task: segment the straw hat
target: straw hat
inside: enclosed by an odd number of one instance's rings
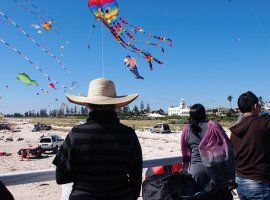
[[[123,96],[118,96],[116,95],[116,91],[114,83],[110,80],[105,78],[99,78],[94,80],[89,83],[88,96],[78,96],[67,94],[66,95],[68,100],[72,103],[78,104],[80,105],[87,106],[88,104],[99,105],[114,105],[116,109],[117,108],[127,105],[133,101],[138,97],[138,94],[134,94]]]

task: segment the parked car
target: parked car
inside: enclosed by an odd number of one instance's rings
[[[0,124],[0,130],[7,129],[5,130],[10,130],[10,127],[6,124]]]
[[[151,128],[150,127],[150,132],[153,133],[170,133],[171,131],[169,125],[166,123],[161,123],[157,124]]]
[[[53,151],[53,153],[57,153],[58,151],[58,149],[62,144],[64,140],[60,136],[56,135],[50,135],[48,136],[43,136],[39,139],[38,146],[39,147],[44,151],[42,152],[49,151]]]
[[[32,129],[32,132],[36,132],[42,130],[50,130],[53,128],[49,125],[41,124],[37,124],[33,126],[35,127]]]

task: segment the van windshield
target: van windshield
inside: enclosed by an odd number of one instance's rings
[[[40,143],[51,143],[51,139],[49,138],[44,138],[40,140]]]

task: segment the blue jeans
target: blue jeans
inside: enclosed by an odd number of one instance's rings
[[[253,180],[240,177],[236,177],[236,182],[238,185],[237,192],[240,199],[241,200],[270,200],[270,183],[267,183]]]

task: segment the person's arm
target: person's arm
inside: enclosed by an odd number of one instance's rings
[[[140,144],[136,135],[135,133],[135,137],[134,137],[132,146],[133,146],[132,150],[130,166],[129,167],[129,180],[132,192],[133,198],[135,200],[139,198],[141,189],[142,177],[142,166],[143,162],[142,157],[142,152]]]
[[[54,160],[53,159],[53,163],[56,167],[56,180],[57,184],[63,184],[73,182],[74,175],[72,158],[73,156],[72,155],[74,143],[74,139],[72,131],[70,131],[60,148]]]

